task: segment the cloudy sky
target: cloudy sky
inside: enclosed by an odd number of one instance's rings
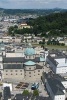
[[[15,8],[19,9],[17,8],[22,9],[33,9],[34,8],[36,9],[39,8],[37,9],[42,8],[40,9],[47,8],[57,8],[55,7],[63,8],[67,8],[67,0],[0,0],[0,8],[13,8],[11,9]]]

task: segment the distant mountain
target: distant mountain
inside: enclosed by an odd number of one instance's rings
[[[0,8],[0,14],[4,15],[3,14],[7,15],[11,15],[22,14],[31,14],[44,15],[52,13],[55,13],[60,12],[58,13],[62,12],[66,12],[67,10],[67,9],[56,8],[52,9],[8,9]],[[1,12],[2,12],[3,13],[1,13]]]

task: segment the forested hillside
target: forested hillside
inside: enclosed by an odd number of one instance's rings
[[[60,36],[67,35],[67,12],[63,13],[55,13],[45,16],[40,17],[34,20],[29,21],[28,24],[32,26],[33,26],[33,30],[35,34],[37,34],[41,33],[41,35],[46,36]]]
[[[13,29],[9,28],[9,32],[11,33],[11,30],[16,32],[13,33],[17,34],[15,33],[22,34],[28,33],[35,34],[36,35],[41,34],[41,36],[49,37],[52,36],[62,36],[67,35],[67,12],[63,13],[54,13],[46,16],[38,17],[37,19],[33,20],[32,19],[26,23],[28,24],[32,27],[29,29],[20,29],[22,30],[15,28],[11,28]]]

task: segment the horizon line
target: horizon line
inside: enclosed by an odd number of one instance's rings
[[[61,8],[57,7],[53,8],[6,8],[2,7],[4,8],[0,7],[0,9],[8,9],[6,10],[10,9],[13,10],[11,9],[15,10],[13,9],[18,10],[45,10],[54,9],[58,9],[67,10],[67,8]]]

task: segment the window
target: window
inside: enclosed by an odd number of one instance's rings
[[[22,72],[22,70],[19,71]]]
[[[17,73],[16,74],[17,76]]]
[[[7,73],[6,75],[8,75]]]
[[[31,70],[31,68],[28,69]]]
[[[35,74],[35,71],[34,72]]]
[[[30,75],[29,77],[31,77]]]
[[[12,73],[12,70],[11,71]]]
[[[38,75],[40,75],[39,73]]]
[[[21,74],[22,76],[22,73]]]
[[[8,72],[7,69],[6,72]]]
[[[31,72],[28,73],[31,74]]]
[[[40,72],[40,70],[37,71]]]
[[[11,74],[12,76],[12,73]]]
[[[14,71],[17,72],[17,70]]]

